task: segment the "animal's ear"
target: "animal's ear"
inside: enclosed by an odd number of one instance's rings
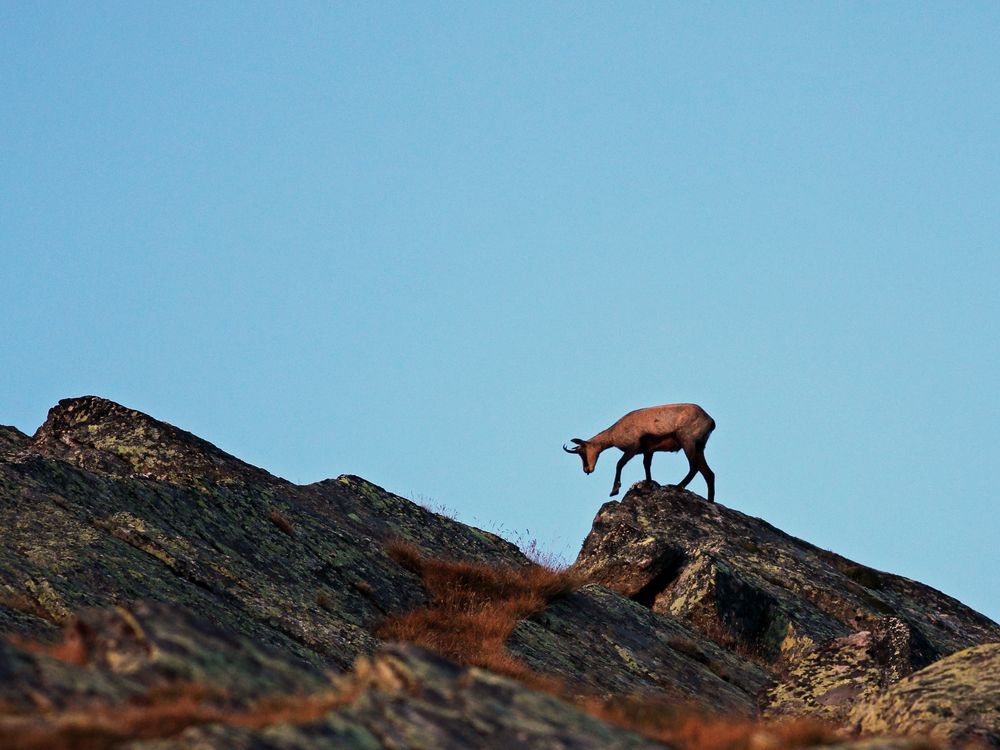
[[[577,445],[582,446],[585,444],[585,441],[581,439],[577,438],[574,438],[570,441]]]

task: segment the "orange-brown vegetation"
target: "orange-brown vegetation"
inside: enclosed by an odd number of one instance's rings
[[[125,704],[96,704],[73,710],[54,711],[50,710],[21,713],[0,711],[0,746],[7,750],[110,750],[125,741],[169,737],[193,725],[219,722],[254,729],[281,723],[303,723],[316,720],[329,711],[354,699],[354,689],[309,695],[280,696],[262,699],[248,708],[227,708],[224,694],[199,685],[185,683],[158,688]]]
[[[578,588],[585,581],[570,569],[560,570],[537,564],[524,567],[493,566],[475,562],[428,559],[413,544],[397,541],[386,546],[391,557],[420,576],[431,600],[425,607],[388,619],[378,632],[381,638],[410,641],[465,664],[477,666],[520,680],[533,688],[543,690],[574,704],[591,715],[681,750],[750,750],[763,747],[775,750],[809,747],[838,740],[835,729],[819,722],[802,720],[773,723],[712,717],[649,696],[609,700],[571,695],[558,679],[532,671],[503,648],[505,641],[519,620],[544,609],[549,602]],[[736,641],[732,634],[720,627],[716,640]]]
[[[0,604],[9,608],[30,614],[53,623],[60,624],[60,620],[44,608],[40,603],[20,592],[10,592],[0,595]]]
[[[570,569],[559,570],[536,564],[521,566],[500,566],[464,561],[431,559],[426,557],[412,544],[397,539],[386,546],[392,558],[421,577],[430,601],[425,607],[389,617],[379,628],[378,634],[382,639],[412,642],[448,657],[462,664],[477,666],[517,679],[535,688],[556,691],[560,686],[556,679],[534,672],[508,652],[503,644],[519,621],[542,610],[554,599],[572,592],[585,581]]]
[[[276,527],[289,536],[294,536],[295,534],[294,526],[288,518],[275,508],[273,508],[269,511],[268,518]]]
[[[591,715],[656,741],[662,742],[678,750],[757,750],[762,747],[771,750],[790,750],[843,741],[843,737],[834,727],[812,720],[789,720],[777,722],[756,721],[709,716],[650,697],[604,700],[589,698],[577,700],[578,705]]]
[[[23,650],[33,653],[42,655],[65,662],[78,665],[85,665],[88,659],[88,650],[81,630],[77,622],[71,622],[64,627],[62,636],[59,640],[50,643],[31,640],[17,635],[8,636],[9,641]]]
[[[700,633],[726,650],[736,654],[746,660],[766,668],[770,667],[770,662],[765,656],[762,644],[741,638],[732,628],[725,623],[715,618],[699,618],[696,624],[697,629]]]

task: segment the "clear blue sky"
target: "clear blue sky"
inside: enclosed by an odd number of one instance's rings
[[[923,580],[1000,620],[1000,475],[1000,309],[1000,6],[996,3],[446,3],[260,4],[242,3],[7,3],[0,6],[0,321],[0,420],[32,433],[58,398],[97,393],[193,431],[238,456],[298,483],[354,472],[401,494],[452,508],[462,520],[538,541],[544,548],[573,558],[612,482],[616,451],[589,477],[559,448],[569,437],[588,437],[635,407],[688,400],[703,404],[719,424],[708,447],[722,502],[869,565]],[[653,478],[677,482],[687,467],[678,455],[657,455]],[[625,470],[626,485],[642,477],[638,458]]]

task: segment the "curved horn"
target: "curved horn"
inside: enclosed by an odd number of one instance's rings
[[[575,454],[578,452],[578,448],[569,448],[564,445],[563,450],[568,453]]]

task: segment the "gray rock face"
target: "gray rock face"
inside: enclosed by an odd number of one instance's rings
[[[725,650],[675,619],[657,614],[603,587],[591,585],[568,597],[555,602],[542,613],[522,622],[515,630],[508,643],[508,649],[537,671],[559,677],[577,693],[608,697],[641,693],[660,696],[701,711],[748,717],[756,715],[756,695],[768,679],[767,673],[759,667]]]
[[[115,704],[140,697],[154,690],[181,684],[210,686],[224,696],[229,705],[245,706],[261,696],[317,691],[330,685],[327,673],[312,664],[219,627],[176,606],[150,601],[140,601],[128,606],[83,609],[65,628],[59,643],[48,648],[7,643],[0,650],[0,702],[24,710],[38,708],[41,699],[45,707],[63,710],[83,707],[94,701]]]
[[[590,577],[661,613],[678,617],[700,629],[777,665],[792,662],[826,641],[877,628],[887,615],[904,623],[910,634],[907,652],[914,669],[967,646],[1000,640],[1000,626],[945,594],[911,580],[867,568],[781,532],[766,522],[716,504],[707,504],[696,495],[673,487],[651,488],[641,482],[620,501],[603,505],[577,559],[577,566]]]
[[[75,711],[88,711],[103,716],[102,708],[129,701],[141,706],[146,695],[178,684],[212,686],[199,709],[177,721],[178,736],[130,742],[126,747],[165,750],[169,748],[344,748],[415,747],[454,749],[474,747],[601,748],[651,748],[660,746],[585,714],[565,702],[484,670],[465,668],[412,646],[396,644],[358,662],[351,674],[334,679],[306,663],[227,632],[176,608],[156,603],[140,603],[132,607],[87,610],[67,628],[67,641],[79,640],[79,663],[0,643],[0,748],[31,746],[25,738],[38,738],[37,747],[71,747],[82,735],[67,726]],[[255,698],[301,695],[292,705],[310,702],[310,696],[323,696],[328,707],[295,721],[261,719]],[[113,713],[108,721],[89,721],[89,747],[122,746]]]
[[[476,668],[464,668],[411,646],[394,645],[363,661],[340,688],[354,695],[348,703],[306,724],[281,724],[262,729],[245,729],[222,724],[193,727],[171,741],[130,743],[132,750],[184,750],[194,747],[215,750],[299,750],[303,748],[338,748],[366,750],[377,748],[495,748],[499,750],[522,748],[601,750],[612,748],[643,750],[664,747],[598,720],[549,695],[533,691],[516,682]]]

